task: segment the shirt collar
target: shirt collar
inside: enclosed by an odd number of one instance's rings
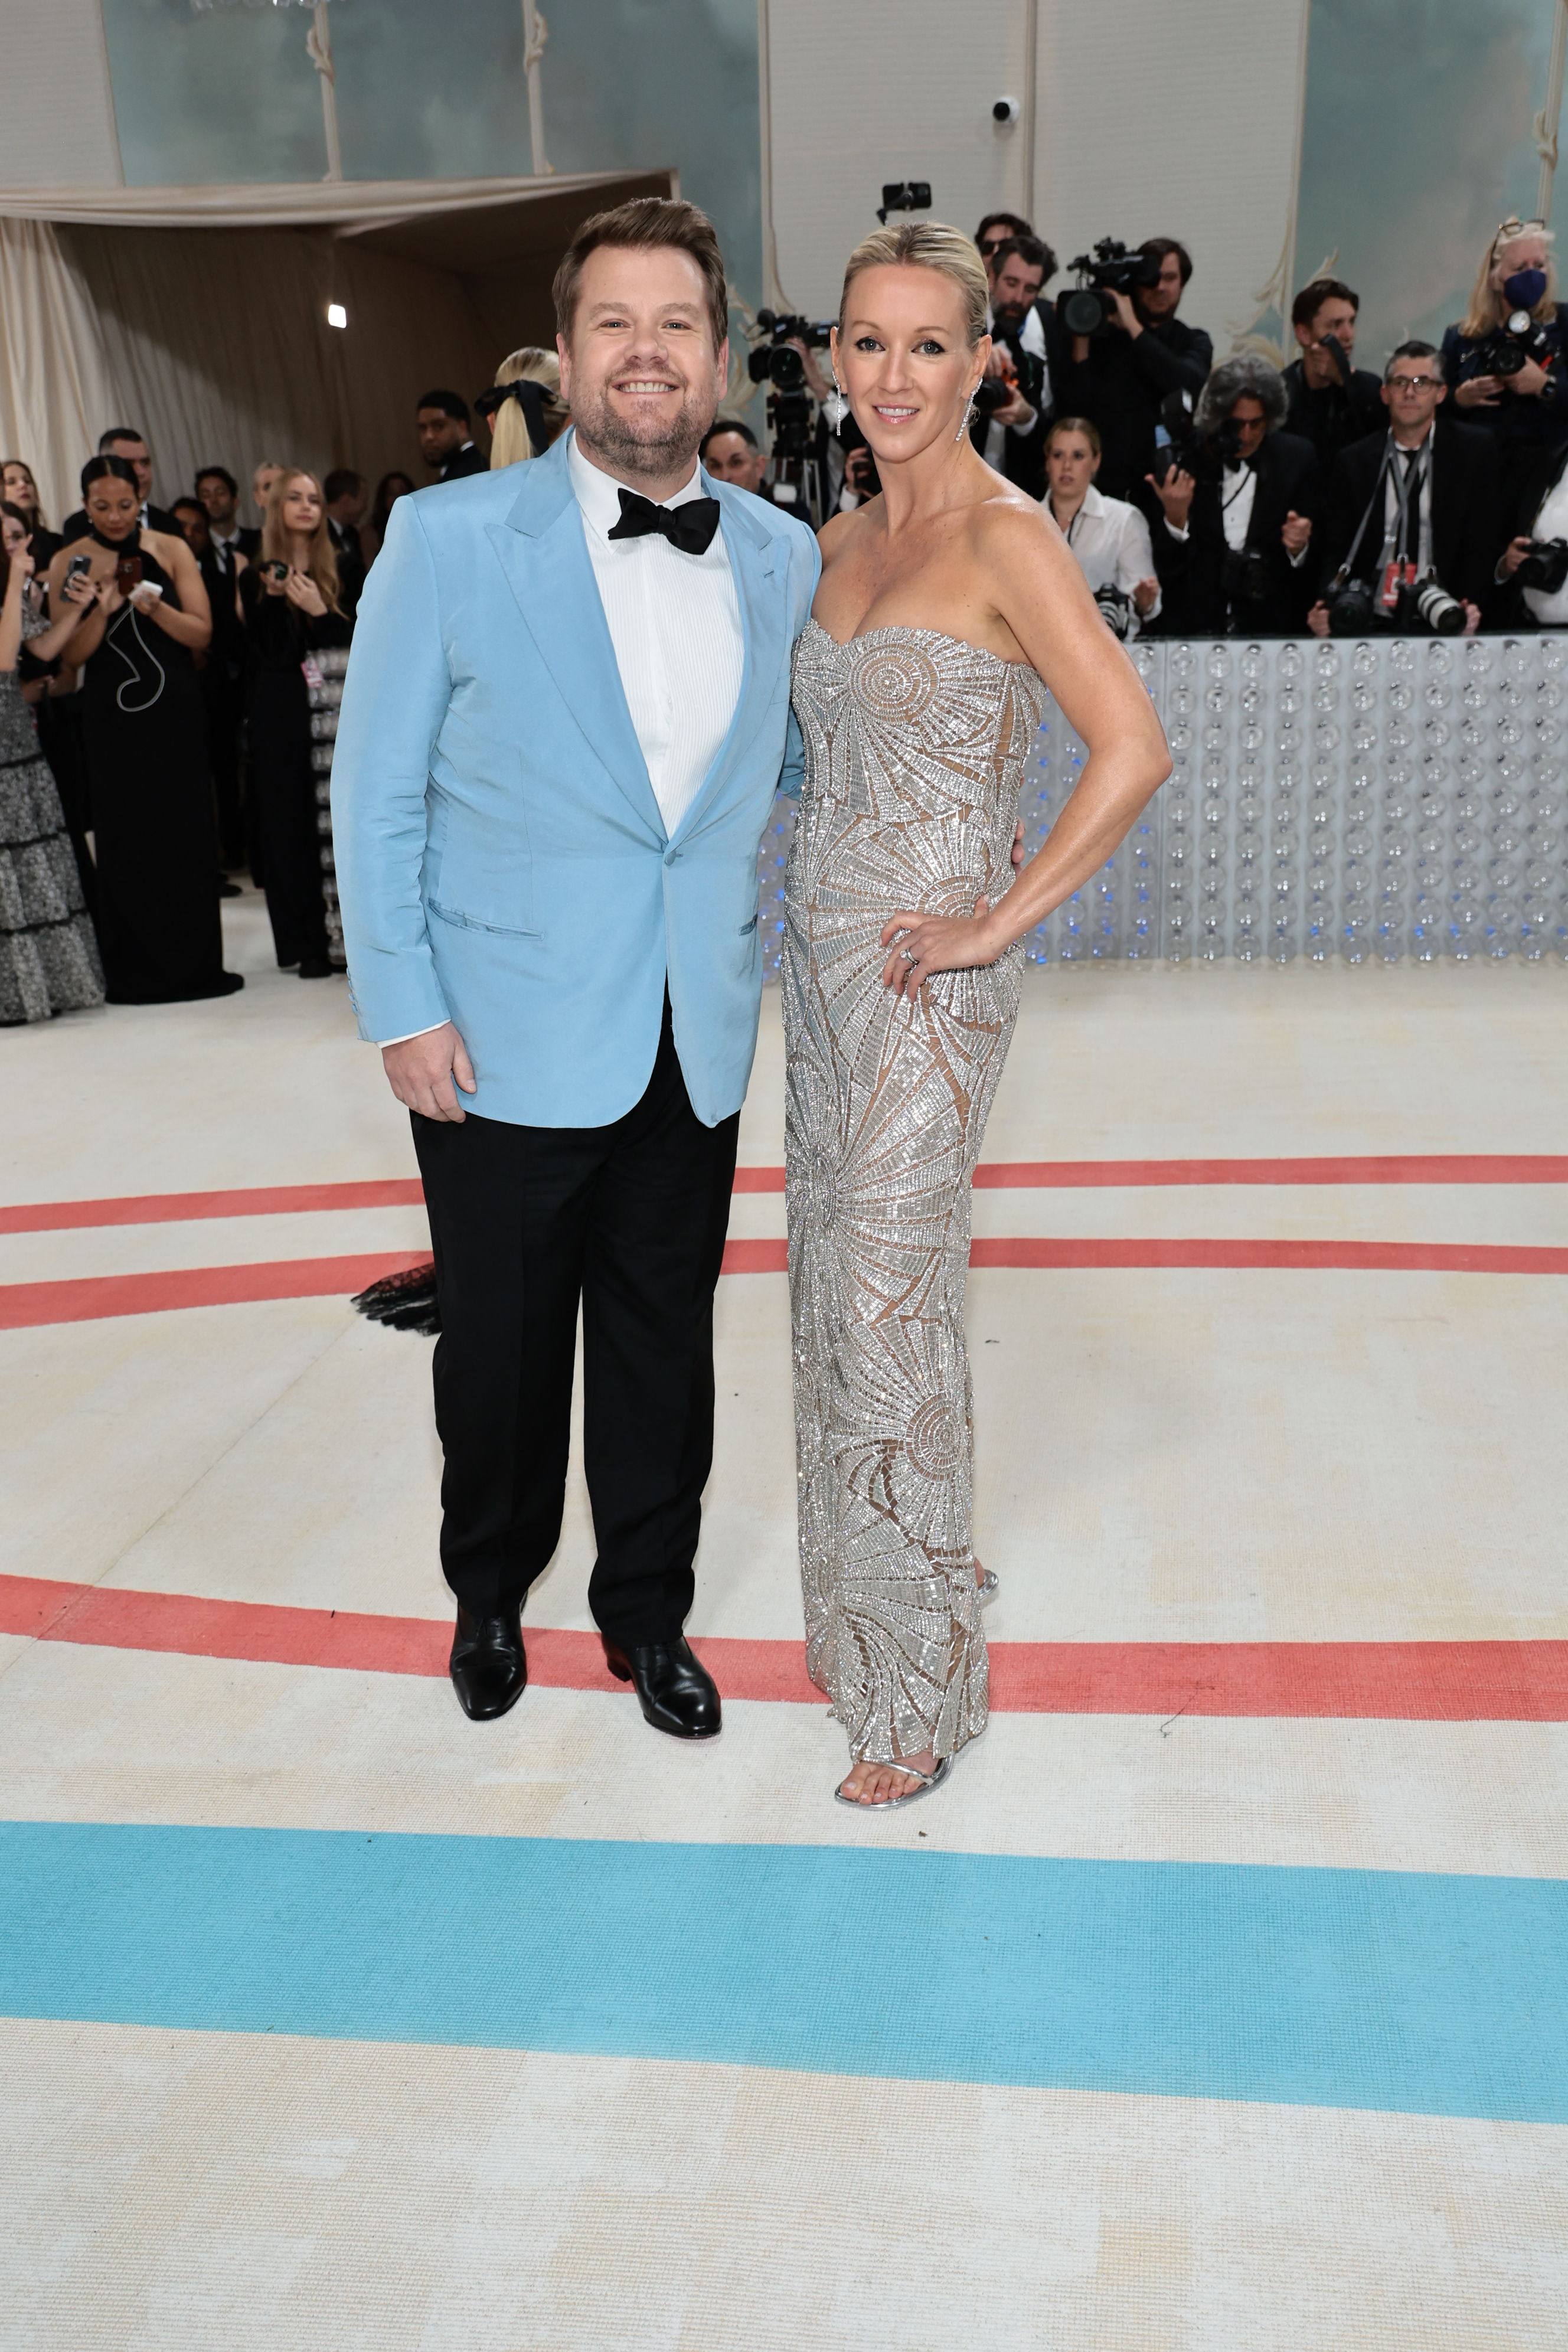
[[[1105,495],[1100,492],[1092,480],[1087,487],[1080,511],[1091,518],[1099,518],[1103,515],[1109,502]]]
[[[574,431],[568,444],[568,467],[574,491],[587,526],[605,537],[621,520],[619,491],[622,487],[637,496],[633,485],[621,485],[616,478],[591,463],[580,453]],[[700,466],[695,461],[689,481],[660,503],[672,508],[706,495],[702,487]]]

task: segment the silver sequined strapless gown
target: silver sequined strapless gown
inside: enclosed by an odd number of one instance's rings
[[[812,621],[795,647],[792,697],[805,744],[805,775],[786,879],[782,979],[786,1044],[786,1164],[801,1549],[809,1670],[848,1732],[852,1753],[883,1762],[927,1749],[951,1756],[986,1727],[987,1673],[972,1549],[973,1428],[964,1313],[973,1173],[1017,1010],[1023,950],[1015,946],[995,965],[934,975],[913,1004],[883,988],[880,929],[899,908],[963,915],[1006,890],[1020,783],[1046,698],[1037,674],[938,633],[905,626],[873,630],[842,646]]]

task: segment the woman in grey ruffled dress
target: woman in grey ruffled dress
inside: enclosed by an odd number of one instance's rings
[[[809,1668],[848,1735],[851,1768],[838,1796],[882,1811],[927,1794],[987,1721],[987,1667],[972,1526],[973,1425],[963,1317],[972,1176],[1017,1011],[1025,935],[1104,865],[1170,767],[1159,719],[1049,515],[986,466],[967,430],[991,352],[986,278],[974,247],[956,230],[928,223],[873,235],[850,257],[834,351],[835,373],[875,457],[882,494],[824,528],[818,596],[795,653],[792,698],[805,746],[805,780],[788,870],[782,973],[787,1054],[786,1152],[801,1544]],[[1048,687],[1090,752],[1046,846],[1015,878],[1010,864],[1018,794]]]
[[[28,518],[9,503],[0,509],[5,577],[0,594],[0,1025],[16,1025],[102,1003],[105,986],[96,941],[53,774],[43,756],[32,712],[24,698],[17,672],[23,645],[37,661],[50,661],[65,648],[97,599],[85,580],[65,590],[68,609],[52,625],[42,618],[33,593]]]

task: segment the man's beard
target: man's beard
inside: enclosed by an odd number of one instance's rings
[[[633,477],[659,478],[695,462],[701,439],[717,410],[700,405],[689,388],[678,415],[668,424],[639,431],[612,408],[604,392],[588,406],[573,402],[573,424],[580,441],[616,471]]]

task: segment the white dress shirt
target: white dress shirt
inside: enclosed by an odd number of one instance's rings
[[[740,696],[744,663],[744,641],[737,594],[721,528],[700,556],[679,550],[657,531],[635,539],[611,540],[607,534],[622,520],[618,482],[582,456],[573,433],[567,466],[628,709],[667,835],[673,835],[729,734]],[[672,507],[706,496],[695,464],[689,481],[663,503]]]
[[[1129,502],[1106,497],[1091,482],[1079,507],[1066,528],[1067,541],[1092,593],[1110,584],[1130,598],[1138,583],[1156,576],[1148,523],[1139,509]],[[1155,617],[1162,607],[1159,593],[1148,614],[1141,615],[1133,605],[1131,634],[1136,635],[1141,624]],[[1050,510],[1048,496],[1043,503]]]
[[[569,471],[629,711],[667,835],[672,836],[729,733],[739,698],[743,668],[743,637],[736,590],[721,528],[701,556],[681,551],[658,532],[629,540],[611,540],[607,534],[622,520],[618,482],[582,456],[574,433],[568,451]],[[696,465],[687,485],[662,502],[673,508],[705,496]]]
[[[1435,436],[1429,427],[1424,445],[1417,445],[1424,457],[1418,496],[1418,530],[1415,559],[1419,572],[1424,575],[1432,568],[1432,484]],[[1385,474],[1384,512],[1385,559],[1392,556],[1396,547],[1399,524],[1399,492],[1397,478],[1415,454],[1392,443]]]
[[[1537,514],[1530,535],[1540,540],[1568,539],[1568,467],[1547,493]],[[1568,583],[1554,594],[1529,587],[1522,591],[1523,598],[1538,623],[1544,626],[1562,627],[1568,620]]]

